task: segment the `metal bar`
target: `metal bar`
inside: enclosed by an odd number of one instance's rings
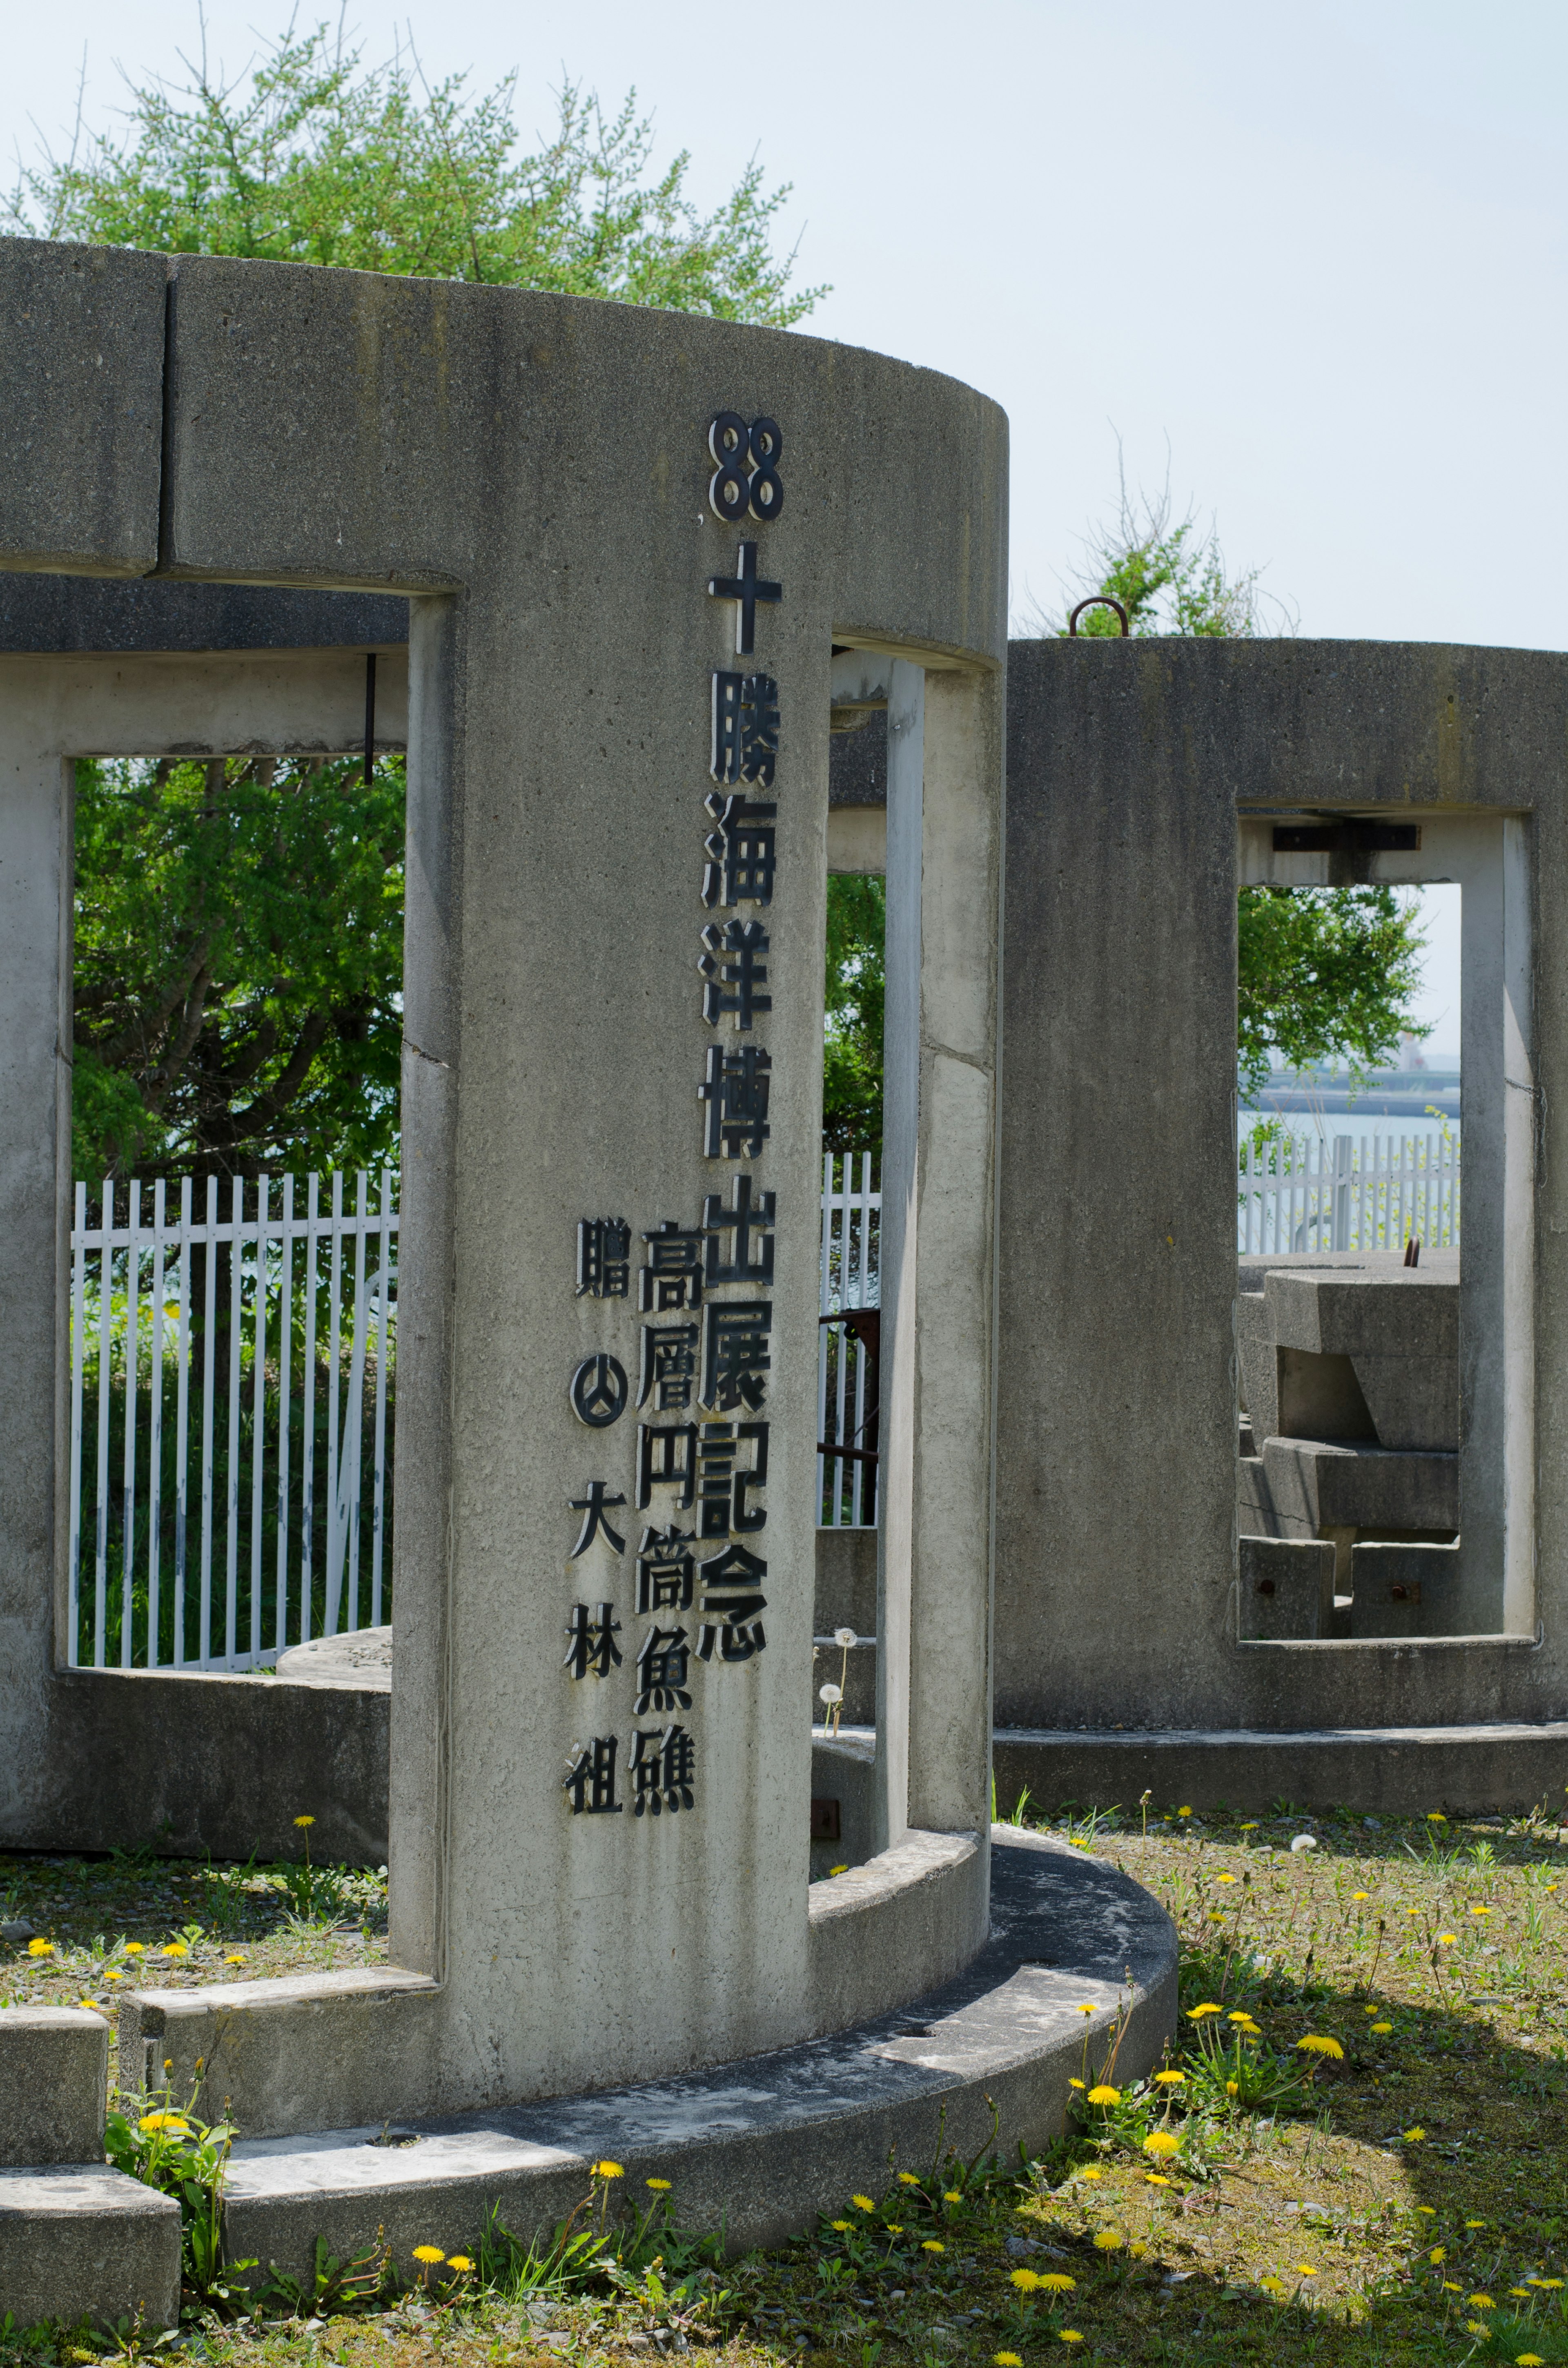
[[[342,1252],[342,1171],[334,1169],[332,1180],[332,1219],[330,1272],[327,1452],[327,1594],[323,1634],[335,1635],[341,1566],[335,1551],[342,1452],[339,1432],[339,1367],[341,1316]]]
[[[308,1178],[303,1287],[305,1299],[305,1336],[302,1376],[301,1528],[301,1607],[300,1642],[310,1641],[312,1627],[314,1425],[316,1384],[315,1359],[317,1290],[317,1235],[319,1178],[312,1170]]]
[[[153,1267],[152,1314],[147,1570],[148,1585],[147,1668],[155,1669],[159,1664],[163,1421],[163,1386],[165,1319],[165,1181],[160,1177],[153,1185]]]
[[[252,1502],[250,1575],[250,1656],[254,1665],[262,1653],[262,1575],[267,1275],[267,1221],[269,1199],[269,1178],[264,1170],[258,1178],[255,1267],[251,1451]]]
[[[133,1665],[133,1621],[132,1614],[135,1526],[135,1447],[139,1358],[141,1229],[140,1223],[141,1183],[133,1178],[129,1185],[126,1309],[126,1344],[123,1364],[125,1392],[120,1629],[120,1667],[127,1669]]]
[[[77,1182],[74,1189],[74,1231],[71,1303],[72,1343],[69,1574],[70,1592],[70,1631],[67,1656],[68,1666],[78,1666],[80,1655],[80,1609],[84,1352],[85,1257],[85,1182]]]
[[[104,1668],[106,1659],[107,1597],[107,1537],[108,1508],[108,1462],[110,1404],[111,1313],[113,1292],[113,1179],[104,1179],[101,1210],[98,1393],[97,1455],[97,1497],[95,1535],[95,1614],[94,1667]]]
[[[225,1490],[225,1563],[224,1661],[232,1667],[237,1653],[238,1594],[238,1524],[240,1444],[240,1418],[243,1254],[241,1233],[244,1218],[244,1182],[237,1177],[232,1180],[232,1232],[230,1245],[230,1296],[228,1410],[228,1458]]]
[[[278,1474],[278,1523],[275,1639],[279,1651],[288,1645],[288,1529],[290,1462],[290,1391],[292,1330],[292,1212],[293,1176],[288,1173],[282,1179],[278,1362],[279,1366],[279,1406]]]
[[[382,1167],[381,1185],[380,1278],[378,1314],[373,1486],[370,1625],[382,1625],[382,1597],[387,1396],[391,1358],[392,1304],[390,1262],[392,1177],[390,1167]]]
[[[182,1178],[178,1247],[177,1276],[176,1498],[174,1666],[182,1666],[186,1658],[186,1590],[188,1518],[188,1424],[190,1273],[192,1178]]]
[[[216,1268],[217,1178],[207,1178],[208,1226],[204,1286],[203,1395],[200,1487],[201,1517],[199,1582],[199,1662],[206,1667],[211,1660],[211,1575],[213,1487],[213,1395]]]

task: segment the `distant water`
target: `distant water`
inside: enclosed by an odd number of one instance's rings
[[[1425,1117],[1397,1118],[1353,1110],[1346,1113],[1278,1112],[1244,1109],[1238,1112],[1238,1143],[1249,1133],[1260,1116],[1278,1116],[1287,1131],[1298,1139],[1314,1142],[1321,1138],[1332,1143],[1336,1136],[1349,1134],[1358,1152],[1365,1138],[1369,1156],[1374,1137],[1394,1142],[1412,1139],[1423,1143],[1441,1140],[1444,1121]],[[1449,1133],[1457,1138],[1461,1131],[1457,1121],[1449,1121]]]

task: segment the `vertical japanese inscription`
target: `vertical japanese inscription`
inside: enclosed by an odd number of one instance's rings
[[[615,1730],[576,1744],[562,1785],[573,1815],[658,1817],[694,1806],[701,1785],[700,1697],[692,1664],[744,1664],[766,1649],[767,1561],[756,1548],[767,1525],[776,1201],[745,1169],[703,1199],[699,1223],[665,1214],[583,1217],[576,1227],[575,1296],[593,1302],[635,1302],[638,1349],[624,1336],[582,1358],[568,1384],[574,1414],[609,1448],[634,1393],[637,1417],[631,1474],[632,1512],[646,1517],[632,1557],[614,1522],[628,1496],[608,1478],[590,1476],[566,1507],[581,1518],[568,1565],[592,1558],[583,1600],[570,1606],[562,1672]],[[782,728],[777,680],[757,668],[711,670],[705,833],[694,848],[694,903],[715,916],[698,927],[700,1016],[715,1032],[697,1089],[705,1159],[756,1160],[768,1141],[773,1059],[757,1034],[773,1009],[771,938],[766,921],[779,869],[777,783]],[[782,513],[781,433],[774,419],[720,413],[709,428],[710,507],[725,524],[768,524]],[[733,574],[710,577],[708,597],[734,606],[736,656],[753,657],[759,627],[783,599],[783,585],[761,574],[756,540],[741,540]],[[612,1591],[630,1561],[631,1603],[621,1611]],[[611,1708],[621,1690],[630,1728]]]

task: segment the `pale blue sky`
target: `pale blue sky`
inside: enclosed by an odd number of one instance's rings
[[[690,147],[698,195],[716,200],[756,151],[772,179],[792,179],[802,278],[835,283],[811,326],[955,373],[998,398],[1012,416],[1014,610],[1053,600],[1086,527],[1115,500],[1118,431],[1132,482],[1158,486],[1170,452],[1173,492],[1214,517],[1233,564],[1257,564],[1307,633],[1562,646],[1568,643],[1568,506],[1558,432],[1568,366],[1568,8],[1524,0],[1482,9],[1444,0],[1310,0],[1260,8],[1252,1],[971,0],[968,7],[798,0],[777,11],[719,9],[711,0],[610,1],[574,10],[447,0],[406,17],[367,5],[349,13],[368,56],[381,56],[408,25],[431,78],[470,66],[479,85],[518,65],[521,125],[544,129],[562,71],[616,101],[632,83],[657,120],[662,154]],[[104,122],[123,96],[115,63],[140,77],[198,45],[197,10],[163,0],[76,0],[69,9],[11,11],[0,151],[68,142],[85,45],[87,120]],[[233,72],[286,17],[256,0],[210,0],[208,46]],[[1457,945],[1443,921],[1434,929],[1428,1016],[1457,1003]]]

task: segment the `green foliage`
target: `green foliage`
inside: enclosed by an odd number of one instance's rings
[[[1410,894],[1385,885],[1335,889],[1246,888],[1240,891],[1238,923],[1238,1058],[1243,1079],[1254,1091],[1266,1082],[1276,1049],[1293,1070],[1322,1062],[1344,1061],[1356,1077],[1395,1054],[1402,1033],[1422,1036],[1431,1031],[1413,1019],[1412,1003],[1420,985],[1423,939],[1418,905]]]
[[[105,2129],[105,2156],[118,2170],[178,2201],[182,2228],[182,2267],[185,2282],[203,2302],[226,2301],[232,2297],[222,2279],[257,2265],[253,2260],[223,2265],[222,2199],[225,2169],[235,2129],[230,2123],[203,2123],[188,2112],[175,2109],[165,2094],[147,2100],[148,2111],[134,2119],[121,2112],[108,2113]]]
[[[253,1174],[265,1165],[348,1168],[394,1159],[400,1054],[404,775],[401,759],[385,760],[367,788],[358,759],[217,759],[206,762],[85,761],[77,766],[74,1016],[74,1158],[77,1177],[131,1174],[142,1166]]]
[[[1258,590],[1259,569],[1231,576],[1215,529],[1203,533],[1192,510],[1175,524],[1168,484],[1159,497],[1129,497],[1124,479],[1116,520],[1095,531],[1086,544],[1085,566],[1066,603],[1067,610],[1089,595],[1104,593],[1125,607],[1133,636],[1252,637],[1260,632],[1265,598]],[[1080,636],[1119,636],[1121,626],[1112,609],[1101,607],[1086,611],[1077,623]],[[1066,634],[1066,621],[1052,625],[1037,617],[1036,631]]]
[[[183,86],[158,80],[132,87],[128,135],[80,134],[70,155],[21,173],[6,211],[13,232],[180,254],[216,254],[548,290],[786,327],[810,312],[824,290],[790,290],[795,256],[773,256],[772,221],[790,192],[788,183],[769,193],[755,163],[714,212],[701,215],[686,194],[687,152],[652,177],[653,124],[635,113],[635,93],[609,118],[578,84],[561,88],[555,133],[538,152],[520,155],[513,109],[517,75],[470,99],[460,74],[430,88],[411,49],[378,68],[330,41],[324,26],[301,38],[287,30],[246,74],[225,86],[201,64]]]
[[[883,1124],[882,1042],[885,988],[885,885],[876,875],[834,873],[828,876],[827,892],[823,1144],[826,1151],[880,1150]]]

